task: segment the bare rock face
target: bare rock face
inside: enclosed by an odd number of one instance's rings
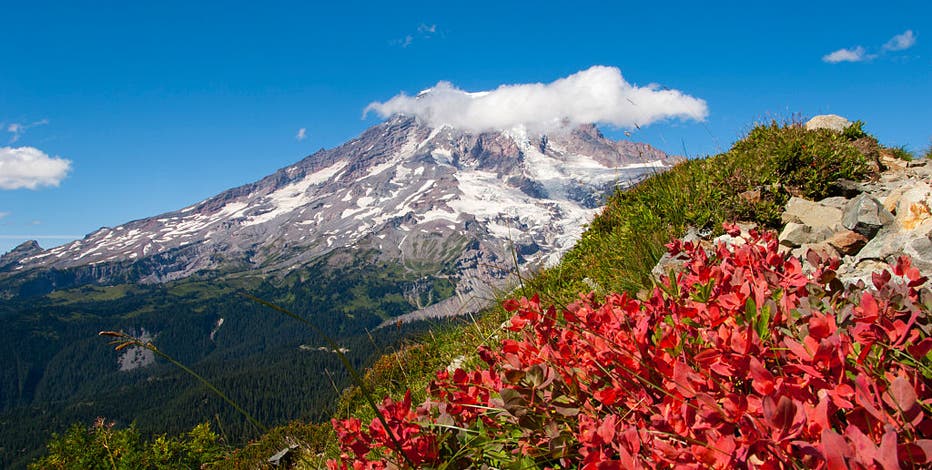
[[[323,150],[266,177],[179,210],[110,228],[106,226],[78,241],[48,250],[22,249],[4,256],[0,269],[0,292],[22,279],[42,279],[52,289],[84,284],[159,283],[205,273],[247,271],[279,277],[338,249],[377,252],[380,259],[403,263],[409,270],[430,275],[452,265],[458,294],[503,282],[515,270],[513,249],[522,270],[553,263],[574,244],[611,191],[629,186],[669,166],[671,159],[647,145],[606,139],[593,125],[553,135],[535,135],[521,128],[475,134],[448,127],[430,128],[410,117],[396,116],[335,149]]]

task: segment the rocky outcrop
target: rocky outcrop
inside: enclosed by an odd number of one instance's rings
[[[871,273],[881,269],[889,269],[899,256],[906,255],[911,257],[915,266],[925,273],[932,273],[932,188],[928,183],[932,178],[932,167],[927,160],[917,160],[894,166],[889,164],[878,180],[848,186],[859,189],[851,198],[830,198],[820,201],[805,201],[794,197],[787,206],[784,218],[787,223],[778,237],[781,243],[802,259],[811,248],[824,253],[826,244],[836,251],[842,262],[837,274],[843,282],[869,281]],[[843,204],[839,216],[839,201]]]
[[[832,184],[835,196],[816,201],[795,197],[790,198],[782,215],[783,226],[778,239],[783,248],[802,261],[804,269],[811,270],[806,255],[813,250],[823,257],[837,257],[842,262],[836,274],[843,283],[870,282],[872,273],[885,269],[890,270],[900,256],[909,256],[914,266],[927,276],[932,275],[932,172],[932,162],[925,160],[904,161],[880,151],[878,162],[883,170],[875,180],[858,182],[841,180]],[[807,129],[829,129],[841,131],[849,124],[847,119],[830,115],[814,118],[806,125]],[[681,264],[675,257],[665,255],[651,273],[657,278],[679,268]],[[697,239],[695,231],[690,231],[683,240],[698,241],[711,247],[716,242],[733,243],[733,237],[725,235],[714,240]]]

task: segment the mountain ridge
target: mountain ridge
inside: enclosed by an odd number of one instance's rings
[[[468,133],[448,126],[428,127],[415,118],[399,115],[375,126],[336,148],[321,150],[258,180],[230,189],[185,208],[100,229],[70,244],[36,252],[37,245],[4,256],[0,265],[0,291],[10,295],[34,294],[86,284],[161,283],[196,276],[249,271],[280,275],[296,267],[303,266],[338,247],[369,246],[383,252],[383,257],[419,261],[438,258],[452,262],[458,251],[480,240],[479,252],[494,254],[492,261],[510,258],[499,244],[506,241],[518,246],[521,264],[540,265],[554,262],[581,235],[581,226],[594,215],[606,194],[618,187],[626,187],[654,171],[667,167],[673,159],[648,145],[606,139],[593,124],[553,135],[532,134],[519,127],[500,132]],[[466,238],[456,246],[426,249],[431,240],[462,236]]]

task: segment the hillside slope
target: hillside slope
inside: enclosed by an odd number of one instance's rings
[[[577,244],[559,264],[525,280],[514,296],[538,294],[545,304],[565,305],[579,298],[579,293],[595,291],[597,297],[613,292],[629,292],[646,299],[653,284],[650,272],[664,251],[663,244],[684,234],[689,227],[721,234],[722,222],[735,220],[752,221],[763,227],[780,228],[783,208],[792,195],[818,199],[839,191],[836,180],[860,180],[877,177],[885,150],[856,124],[842,133],[828,130],[807,131],[801,124],[773,125],[758,126],[728,152],[706,159],[683,162],[664,174],[653,176],[629,191],[616,193]],[[456,327],[433,332],[422,341],[380,359],[365,377],[377,400],[385,395],[399,398],[412,389],[415,404],[426,398],[426,385],[435,378],[435,370],[476,369],[501,340],[503,321],[512,315],[500,309]],[[273,431],[220,464],[252,467],[293,442],[302,442],[292,454],[300,456],[298,467],[314,468],[318,451],[335,458],[337,454],[328,426],[310,427],[296,424]],[[357,388],[345,392],[337,417],[357,416],[367,423],[374,416]],[[496,445],[474,443],[494,455]],[[509,310],[526,308],[509,302]]]

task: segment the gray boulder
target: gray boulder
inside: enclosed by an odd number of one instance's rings
[[[839,132],[841,132],[851,124],[846,118],[832,114],[827,115],[819,115],[812,118],[804,125],[807,130],[828,129]]]
[[[884,207],[882,203],[872,196],[863,193],[851,200],[845,209],[842,223],[845,228],[856,232],[868,238],[872,238],[885,225],[891,224],[894,220],[893,215]]]
[[[833,230],[839,228],[842,224],[843,210],[837,207],[833,199],[832,205],[826,205],[797,197],[791,197],[786,206],[782,219],[784,223],[793,222],[806,225],[814,228],[825,228]]]

